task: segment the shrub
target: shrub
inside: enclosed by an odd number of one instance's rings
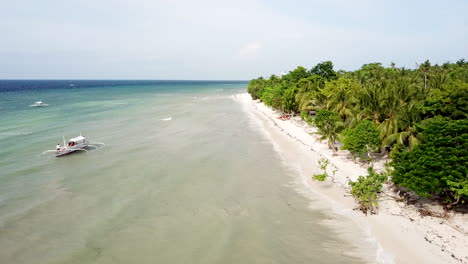
[[[388,178],[386,173],[378,173],[374,172],[373,168],[369,166],[368,171],[368,177],[359,176],[356,182],[348,182],[351,187],[351,193],[356,200],[358,201],[359,205],[359,209],[365,213],[376,213],[378,206],[378,193],[380,193],[384,183]]]
[[[304,120],[309,124],[313,124],[313,120],[308,111],[303,111],[300,113],[300,117]]]
[[[318,162],[320,169],[324,171],[323,172],[322,174],[316,174],[311,177],[315,180],[321,181],[325,181],[327,177],[329,177],[326,170],[328,165],[329,165],[329,160],[325,158],[323,158],[318,161]],[[335,170],[333,173],[334,176],[335,172]]]
[[[362,120],[356,127],[349,129],[345,130],[343,134],[343,145],[342,149],[348,150],[352,153],[353,157],[360,156],[366,152],[373,151],[377,150],[380,145],[379,131],[377,130],[372,122],[368,120]]]

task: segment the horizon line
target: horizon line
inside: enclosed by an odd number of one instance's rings
[[[250,80],[222,79],[56,79],[48,78],[42,79],[36,78],[26,79],[16,79],[0,78],[0,81],[250,81]]]

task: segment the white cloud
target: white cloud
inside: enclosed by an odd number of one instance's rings
[[[243,46],[238,52],[236,57],[241,59],[252,58],[256,57],[261,50],[262,48],[262,44],[259,42],[252,42],[248,44]]]

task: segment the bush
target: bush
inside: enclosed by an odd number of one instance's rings
[[[391,164],[394,169],[392,179],[395,183],[405,187],[423,197],[440,196],[450,202],[466,201],[468,197],[468,120],[450,120],[448,121],[435,121],[429,122],[421,127],[422,131],[422,143],[416,146],[410,151],[405,151],[394,154]]]
[[[298,90],[294,87],[292,87],[285,90],[283,96],[283,100],[282,107],[284,111],[289,112],[297,112],[298,110],[298,105],[295,99],[297,91]]]
[[[309,124],[311,124],[309,125],[313,124],[313,120],[308,111],[303,111],[300,113],[300,117],[304,120]]]
[[[321,181],[325,181],[327,177],[329,177],[326,170],[328,165],[329,165],[329,160],[325,158],[323,158],[318,161],[318,162],[320,169],[324,171],[323,172],[322,174],[316,174],[311,177],[315,180]],[[336,171],[333,171],[333,175],[332,178],[333,178]]]
[[[353,157],[360,156],[366,152],[373,151],[377,150],[381,143],[379,136],[379,132],[371,121],[367,120],[362,120],[356,127],[349,129],[345,130],[343,134],[343,145],[342,149],[348,150],[352,153]]]
[[[327,126],[332,126],[336,123],[341,121],[340,117],[339,117],[338,113],[332,111],[326,110],[318,110],[316,116],[314,120],[314,123],[319,130],[326,130]]]
[[[378,173],[374,172],[373,168],[369,166],[368,171],[368,177],[359,176],[356,182],[348,182],[351,187],[351,193],[356,200],[358,201],[359,205],[359,209],[365,213],[376,213],[378,206],[378,193],[380,193],[384,182],[386,182],[388,178],[386,173]]]

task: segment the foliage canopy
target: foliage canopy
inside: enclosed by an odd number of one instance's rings
[[[367,152],[375,151],[379,148],[380,144],[379,132],[371,121],[367,120],[362,120],[357,126],[353,128],[347,129],[343,134],[343,147],[341,148],[348,150],[355,156],[361,155]]]
[[[455,63],[433,64],[428,60],[420,64],[414,69],[399,67],[392,63],[388,68],[379,63],[369,63],[354,71],[335,71],[332,61],[324,61],[308,69],[300,66],[282,76],[272,75],[268,78],[260,77],[249,82],[248,91],[254,99],[259,99],[269,106],[290,113],[300,113],[302,118],[317,127],[322,139],[327,139],[329,147],[335,149],[335,142],[342,138],[343,148],[351,151],[353,155],[359,155],[370,150],[387,149],[394,158],[393,165],[395,169],[392,181],[423,196],[439,196],[453,202],[466,200],[468,192],[467,163],[468,149],[466,145],[466,121],[468,117],[468,62],[462,59]]]
[[[448,120],[444,121],[435,121],[429,122],[422,127],[422,143],[416,146],[410,151],[404,151],[395,154],[391,163],[394,168],[393,176],[392,178],[394,182],[416,192],[419,196],[428,197],[435,195],[442,195],[450,201],[462,200],[466,200],[468,196],[468,120]]]

